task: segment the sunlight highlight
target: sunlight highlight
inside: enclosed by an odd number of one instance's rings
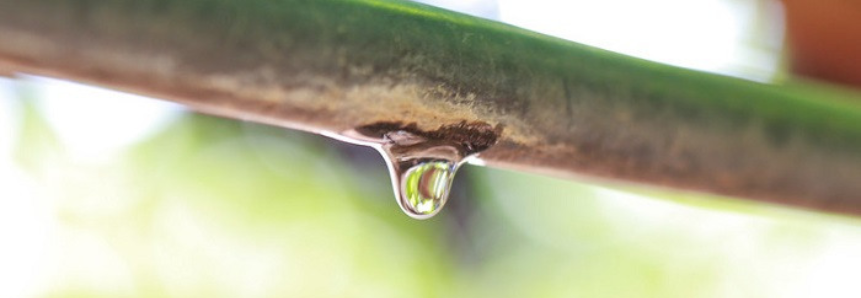
[[[770,79],[777,70],[779,47],[782,43],[782,27],[778,25],[765,36],[763,43],[776,47],[772,49],[757,49],[755,45],[748,44],[754,23],[760,16],[754,2],[733,2],[722,0],[705,0],[697,1],[675,0],[644,1],[624,0],[591,1],[587,0],[564,1],[544,0],[526,1],[512,0],[499,0],[500,20],[528,29],[620,53],[668,64],[694,69],[737,76],[763,81]],[[760,53],[762,51],[773,51],[771,55]]]

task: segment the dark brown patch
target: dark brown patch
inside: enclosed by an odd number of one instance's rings
[[[462,121],[456,124],[444,125],[434,130],[426,131],[419,129],[416,123],[405,124],[401,122],[379,122],[358,127],[355,130],[363,135],[382,138],[386,133],[399,130],[404,131],[433,140],[453,142],[459,144],[473,152],[480,152],[485,150],[496,143],[503,130],[502,125],[493,126],[487,123],[478,121],[472,122]]]

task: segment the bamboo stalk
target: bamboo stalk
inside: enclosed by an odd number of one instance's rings
[[[615,54],[504,25],[416,4],[376,0],[273,1],[269,0],[0,0],[0,73],[24,72],[85,82],[178,102],[203,112],[314,132],[339,132],[368,124],[400,122],[428,131],[465,121],[486,123],[498,127],[498,141],[480,157],[491,166],[564,175],[581,175],[692,190],[861,216],[861,97],[857,94],[828,87],[804,85],[768,85],[670,67]]]

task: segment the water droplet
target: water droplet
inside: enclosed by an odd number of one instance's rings
[[[418,131],[414,126],[406,126],[394,123],[384,123],[362,127],[337,134],[325,134],[331,137],[347,142],[373,147],[381,153],[386,161],[391,176],[396,199],[402,210],[411,217],[418,219],[427,219],[437,214],[446,203],[455,174],[463,163],[491,145],[495,142],[498,131],[485,124],[470,126],[464,123],[445,127],[430,133]],[[469,140],[477,138],[477,142]]]
[[[477,153],[467,151],[467,147],[450,141],[430,139],[405,130],[394,130],[383,134],[379,146],[374,146],[383,156],[387,163],[391,176],[396,199],[401,209],[408,215],[417,219],[427,219],[437,214],[447,201],[454,176],[456,172],[466,159]]]
[[[439,212],[447,200],[454,176],[464,160],[474,154],[467,155],[462,149],[450,144],[428,141],[405,145],[394,142],[382,144],[378,149],[384,156],[388,164],[397,201],[402,210],[413,218],[422,219],[430,218]]]

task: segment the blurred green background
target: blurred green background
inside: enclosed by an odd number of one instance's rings
[[[2,100],[3,153],[0,162],[0,236],[3,240],[0,258],[0,297],[795,297],[854,297],[857,276],[861,273],[861,228],[855,220],[748,204],[720,202],[700,196],[639,189],[665,197],[659,200],[619,190],[553,178],[466,165],[457,177],[453,196],[443,212],[431,220],[417,221],[404,215],[395,203],[385,167],[376,152],[313,135],[191,113],[176,108],[145,137],[110,153],[81,150],[68,143],[70,123],[98,121],[87,129],[97,138],[111,136],[111,123],[98,123],[99,114],[124,113],[118,109],[59,116],[70,101],[50,98],[59,92],[110,98],[126,103],[167,104],[79,85],[36,78],[2,82],[13,95]],[[129,118],[140,110],[130,109],[124,114]]]
[[[437,217],[421,222],[408,217],[396,206],[383,160],[374,151],[299,132],[195,114],[173,104],[56,80],[24,76],[0,82],[0,297],[859,297],[858,279],[861,275],[861,225],[858,220],[652,189],[599,185],[468,165],[457,176],[451,200]],[[743,77],[745,67],[731,68]]]

